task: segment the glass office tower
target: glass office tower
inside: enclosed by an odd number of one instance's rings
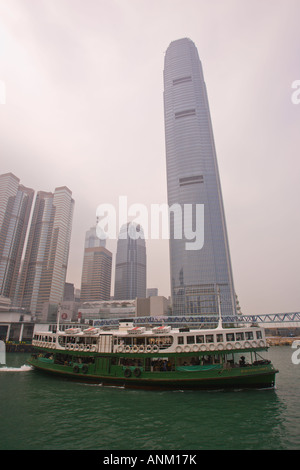
[[[188,38],[173,41],[166,50],[164,69],[164,102],[168,203],[170,207],[174,204],[179,204],[182,209],[182,219],[174,218],[171,210],[170,225],[170,262],[173,315],[193,314],[218,314],[217,292],[220,292],[221,308],[222,316],[236,314],[235,297],[229,249],[218,168],[207,94],[201,64],[195,44]],[[192,220],[188,220],[195,231],[196,224],[196,204],[204,205],[204,243],[200,249],[187,249],[186,243],[191,241],[184,236],[184,211],[187,206],[192,207]],[[182,238],[178,237],[178,223],[182,224]]]
[[[81,302],[110,300],[112,260],[112,254],[105,246],[107,241],[98,239],[96,232],[96,228],[92,227],[86,232],[81,284],[81,293],[80,298]]]
[[[20,284],[17,295],[17,303],[31,311],[33,315],[41,314],[43,303],[46,302],[57,304],[63,300],[69,252],[74,204],[71,191],[66,187],[60,187],[55,189],[54,193],[41,191],[37,193],[29,234],[21,276]]]
[[[20,184],[20,179],[11,173],[0,175],[0,296],[8,297],[13,301],[15,294],[22,255],[34,194],[34,189],[27,188]]]
[[[140,225],[133,222],[129,222],[121,227],[117,245],[115,277],[115,281],[114,300],[129,300],[137,298],[146,298],[146,248],[144,234],[142,227]]]

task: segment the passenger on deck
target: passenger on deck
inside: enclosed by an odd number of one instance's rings
[[[246,365],[245,361],[245,357],[243,356],[242,355],[239,361],[239,363],[240,367],[244,367]]]

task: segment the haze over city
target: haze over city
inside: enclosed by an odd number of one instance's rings
[[[297,0],[267,2],[232,0],[210,2],[206,0],[89,0],[85,2],[74,0],[10,0],[0,0],[0,80],[6,83],[6,103],[0,106],[1,138],[1,173],[12,172],[26,185],[36,190],[53,191],[56,186],[67,186],[72,192],[75,204],[67,280],[80,288],[85,232],[96,223],[96,210],[100,203],[111,203],[118,209],[119,196],[127,196],[128,204],[141,203],[150,208],[151,204],[166,203],[167,197],[163,104],[163,76],[164,54],[170,42],[182,37],[190,37],[197,46],[206,82],[222,187],[235,288],[243,313],[267,313],[299,311],[300,300],[299,209],[299,134],[300,106],[292,102],[292,82],[300,80],[299,61],[299,35],[298,24],[300,5]],[[147,286],[159,288],[159,294],[168,297],[170,293],[169,245],[167,240],[147,240]],[[115,262],[116,240],[109,240],[107,246],[114,254],[113,267]]]

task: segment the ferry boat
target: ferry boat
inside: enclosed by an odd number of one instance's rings
[[[63,377],[93,383],[135,388],[170,389],[207,389],[242,388],[274,388],[277,371],[269,360],[264,359],[262,355],[268,348],[263,328],[256,326],[224,328],[220,319],[217,327],[206,329],[172,328],[166,325],[149,328],[120,323],[118,329],[92,328],[83,329],[75,328],[54,333],[35,333],[32,343],[36,350],[28,362],[36,369]]]

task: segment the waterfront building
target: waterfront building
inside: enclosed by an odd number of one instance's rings
[[[10,298],[0,296],[0,340],[6,342],[10,342],[19,343],[23,341],[30,342],[30,344],[33,336],[34,323],[30,314],[23,309],[18,307],[13,307]],[[7,352],[11,350],[8,344],[6,344]]]
[[[138,317],[151,316],[155,316],[153,317],[159,316],[168,315],[169,309],[168,300],[163,296],[152,295],[146,298],[136,298],[136,314]]]
[[[116,321],[123,319],[129,319],[139,317],[158,317],[168,315],[168,300],[162,296],[153,296],[146,298],[137,298],[130,300],[115,300],[95,302],[85,302],[81,304],[78,310],[78,319],[81,323],[85,322],[86,323],[91,322],[95,325],[98,320]]]
[[[96,228],[94,226],[86,232],[84,254],[81,285],[81,302],[98,301],[110,300],[111,286],[112,254],[110,251],[105,248],[105,240],[100,240],[96,234]]]
[[[21,261],[24,245],[34,194],[34,190],[21,185],[19,178],[10,173],[0,175],[0,295],[8,298],[13,299],[15,293]]]
[[[114,300],[130,300],[139,297],[146,298],[146,247],[143,229],[141,225],[130,222],[121,227],[118,239],[116,259]]]
[[[42,311],[43,302],[48,302],[52,304],[57,304],[63,300],[64,291],[70,243],[74,202],[71,191],[66,187],[57,187],[53,193],[40,191],[37,194],[30,229],[21,276],[19,289],[17,295],[17,303],[30,310],[33,315],[39,315]]]
[[[96,321],[101,319],[110,320],[117,320],[121,318],[126,319],[124,318],[130,319],[136,316],[136,299],[132,300],[116,301],[115,300],[94,302],[86,302],[82,303],[78,311],[78,319],[80,322],[91,323],[95,324]]]
[[[220,292],[222,315],[236,314],[234,287],[220,181],[212,127],[207,93],[201,64],[195,44],[188,37],[171,42],[166,52],[164,67],[164,108],[168,201],[169,207],[178,203],[184,212],[185,204],[193,208],[192,218],[189,222],[194,231],[197,226],[196,213],[196,204],[204,205],[204,245],[198,249],[187,249],[187,239],[183,230],[181,238],[178,237],[178,223],[183,221],[174,218],[171,210],[170,225],[170,265],[173,314],[217,314],[217,291]]]
[[[46,322],[44,323],[52,322],[57,324],[57,318],[60,324],[64,322],[78,321],[78,310],[81,304],[79,302],[71,301],[66,301],[64,300],[58,304],[57,303],[53,304],[48,302],[43,303],[42,311],[39,315],[39,322]]]

